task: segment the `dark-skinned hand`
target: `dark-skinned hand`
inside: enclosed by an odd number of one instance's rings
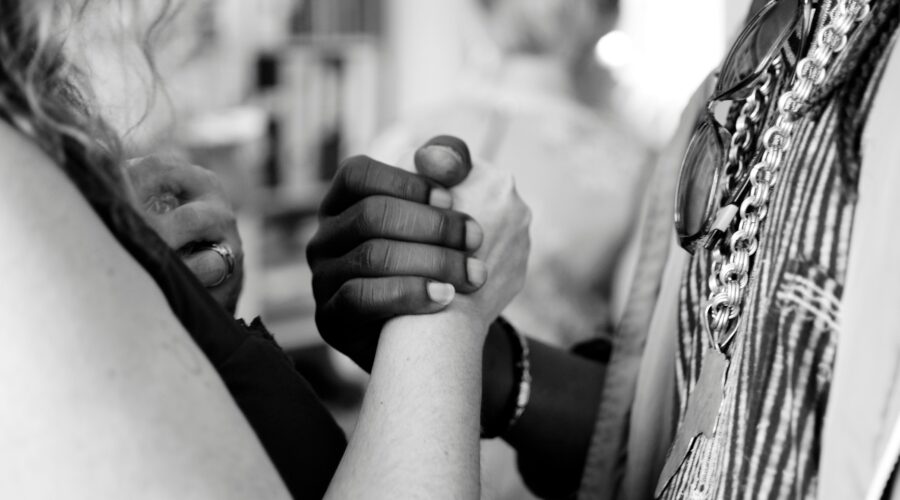
[[[381,328],[388,319],[401,315],[426,314],[443,310],[453,299],[456,292],[471,293],[481,288],[487,277],[485,264],[471,256],[482,245],[483,231],[469,216],[452,210],[452,197],[447,190],[465,179],[472,166],[467,146],[456,138],[442,136],[434,138],[416,152],[414,162],[420,175],[387,165],[364,156],[353,157],[343,163],[321,205],[318,230],[306,250],[312,271],[317,325],[325,341],[345,354],[367,371],[371,368]]]

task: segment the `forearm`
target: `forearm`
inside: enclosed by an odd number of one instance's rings
[[[454,310],[433,315],[401,317],[388,323],[383,330],[358,425],[329,491],[329,498],[477,498],[479,494],[479,474],[478,413],[481,389],[481,349],[479,327]]]
[[[574,492],[579,485],[589,444],[592,436],[604,381],[605,365],[529,339],[531,382],[531,395],[525,411],[513,427],[502,436],[517,450],[520,471],[527,485],[538,494],[552,497]],[[513,373],[514,354],[506,334],[493,326],[485,345],[484,370],[483,419],[496,419],[514,388]]]

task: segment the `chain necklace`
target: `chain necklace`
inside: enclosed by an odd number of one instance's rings
[[[814,48],[798,64],[791,88],[782,94],[777,104],[776,122],[762,134],[763,153],[759,162],[752,167],[749,178],[750,192],[738,205],[732,205],[730,212],[735,214],[738,220],[738,227],[723,245],[719,245],[713,252],[713,271],[709,279],[710,292],[702,316],[712,347],[721,352],[728,348],[739,323],[751,266],[751,260],[759,247],[758,234],[760,226],[767,216],[769,199],[776,184],[800,117],[800,111],[813,93],[824,81],[831,58],[846,47],[850,30],[859,22],[866,18],[871,10],[868,0],[840,0],[832,10],[825,7],[828,19],[817,31]]]
[[[762,156],[749,173],[750,192],[741,200],[720,210],[713,228],[727,234],[737,219],[737,228],[713,249],[708,299],[701,312],[701,320],[709,345],[704,354],[698,379],[687,401],[685,413],[657,484],[656,495],[660,496],[687,456],[700,435],[712,438],[724,394],[724,385],[730,360],[726,354],[740,323],[753,258],[759,248],[759,230],[768,213],[769,200],[778,180],[804,108],[815,90],[825,82],[829,63],[834,56],[846,48],[850,31],[871,13],[870,0],[838,0],[835,6],[830,0],[823,3],[819,24],[816,29],[812,49],[797,65],[789,88],[777,100],[775,122],[762,133]],[[772,83],[769,77],[744,104],[740,114],[751,121],[761,119],[764,99],[771,90]],[[748,147],[740,130],[747,130],[749,125],[738,118],[735,135],[741,134],[741,139],[731,141],[728,163],[738,161]]]

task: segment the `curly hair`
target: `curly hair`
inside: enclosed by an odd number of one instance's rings
[[[33,140],[56,162],[63,166],[75,143],[84,164],[94,168],[106,170],[106,174],[120,180],[119,166],[122,158],[122,150],[119,136],[96,112],[95,100],[86,73],[67,56],[66,44],[71,35],[71,28],[84,19],[92,0],[0,0],[0,81],[0,115]],[[155,77],[155,69],[149,56],[152,35],[169,11],[170,1],[163,1],[163,8],[141,40],[141,46]]]

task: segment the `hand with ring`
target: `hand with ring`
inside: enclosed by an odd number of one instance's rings
[[[220,304],[233,314],[242,288],[243,268],[243,253],[235,217],[218,177],[208,170],[173,157],[154,155],[131,160],[125,166],[138,208],[145,220],[182,259],[187,266]]]

